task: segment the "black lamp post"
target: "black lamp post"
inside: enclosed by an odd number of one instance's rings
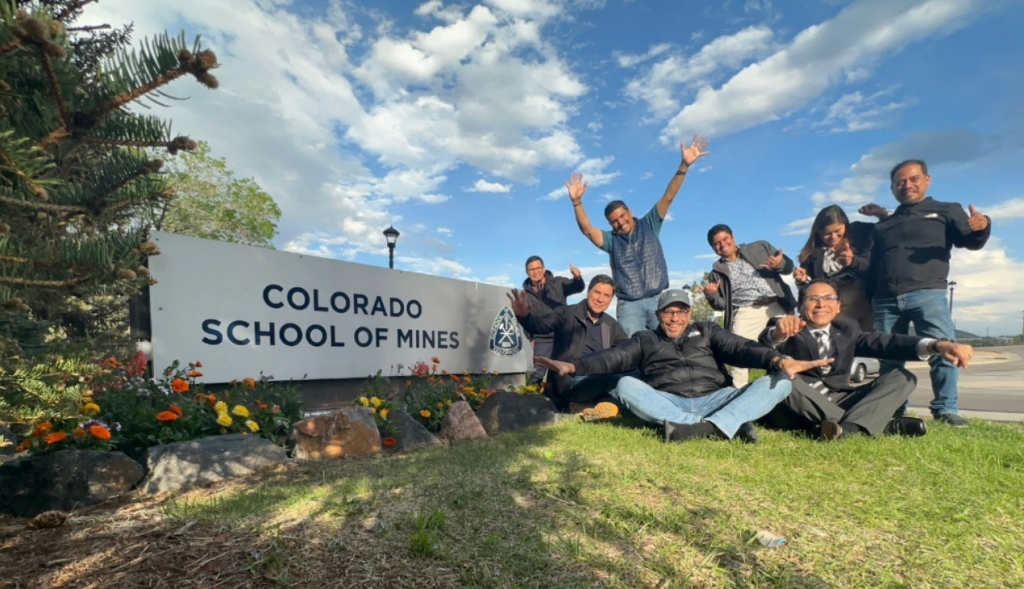
[[[389,251],[389,268],[394,269],[394,252],[397,240],[401,233],[392,226],[390,226],[382,232],[386,238]]]
[[[954,289],[958,283],[954,281],[950,281],[948,284],[950,294],[949,303],[949,311],[951,318],[952,316],[954,296]]]

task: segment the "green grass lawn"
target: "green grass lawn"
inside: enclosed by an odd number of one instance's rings
[[[568,423],[459,445],[386,458],[306,463],[249,484],[180,496],[163,504],[164,514],[182,522],[196,521],[199,528],[258,535],[262,543],[247,556],[252,573],[285,586],[320,586],[326,577],[343,587],[859,587],[1024,587],[1024,427],[975,422],[965,431],[936,425],[924,439],[890,437],[826,443],[762,429],[760,445],[715,441],[664,444],[656,431],[613,424]],[[782,548],[765,549],[750,538],[760,529],[788,538]]]

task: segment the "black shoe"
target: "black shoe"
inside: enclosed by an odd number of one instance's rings
[[[935,421],[943,422],[955,428],[965,428],[970,426],[969,422],[964,418],[954,413],[946,413],[935,416]]]
[[[891,419],[884,429],[883,433],[887,435],[899,435],[911,437],[924,436],[927,432],[927,425],[923,420],[911,417],[899,417]]]
[[[694,424],[683,424],[664,421],[664,442],[712,438],[725,438],[711,422],[701,422]]]
[[[754,426],[751,422],[744,422],[738,429],[735,437],[745,443],[754,444],[758,442],[759,438],[756,430]]]
[[[844,437],[844,432],[842,426],[836,422],[825,420],[820,424],[820,438],[827,441],[840,439]]]

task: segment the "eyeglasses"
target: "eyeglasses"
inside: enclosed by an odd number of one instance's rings
[[[805,297],[806,301],[815,303],[820,302],[835,302],[839,300],[838,295],[832,294],[827,295],[809,295]]]
[[[661,314],[666,317],[670,317],[683,316],[690,314],[691,310],[689,308],[684,310],[665,310],[661,311]]]

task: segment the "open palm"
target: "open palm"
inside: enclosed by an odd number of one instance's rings
[[[703,136],[695,135],[689,147],[682,143],[680,145],[681,152],[683,163],[688,166],[692,165],[696,160],[711,153],[705,150],[709,144],[709,140]]]

